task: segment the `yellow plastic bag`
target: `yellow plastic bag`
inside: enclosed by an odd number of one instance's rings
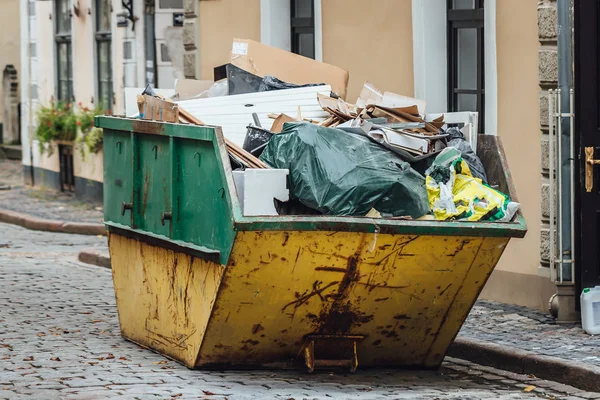
[[[481,179],[476,178],[472,176],[468,166],[455,150],[445,149],[436,159],[433,166],[427,171],[426,186],[430,206],[437,220],[451,220],[455,219],[471,221],[487,220],[508,222],[519,208],[519,204],[512,202],[506,195],[482,183]]]

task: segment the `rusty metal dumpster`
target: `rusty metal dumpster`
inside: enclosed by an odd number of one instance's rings
[[[309,370],[321,366],[346,365],[353,371],[357,365],[438,367],[511,237],[523,237],[527,230],[521,213],[513,223],[412,221],[347,217],[305,216],[243,217],[235,189],[224,140],[219,128],[190,126],[112,117],[97,117],[96,124],[104,129],[104,208],[121,333],[129,340],[152,349],[193,368],[307,365]],[[490,183],[515,199],[516,195],[498,136],[480,136],[478,152],[486,167]]]

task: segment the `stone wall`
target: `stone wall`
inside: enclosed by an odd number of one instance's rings
[[[541,150],[542,179],[541,194],[542,200],[541,233],[540,259],[542,267],[549,267],[550,246],[549,241],[549,205],[550,201],[549,172],[549,158],[548,125],[549,115],[548,90],[556,88],[558,84],[557,21],[557,5],[556,0],[539,0],[538,5],[538,33],[540,44],[538,53],[539,83],[541,88],[539,106],[541,130],[540,140]]]
[[[183,41],[184,48],[183,65],[183,69],[185,78],[194,79],[200,78],[198,73],[199,63],[199,54],[198,47],[199,41],[197,36],[198,29],[197,25],[198,21],[198,14],[199,0],[184,0],[184,18]]]

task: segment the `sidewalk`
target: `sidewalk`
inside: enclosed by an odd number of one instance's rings
[[[547,380],[552,380],[587,390],[600,391],[600,341],[598,337],[587,335],[578,324],[556,324],[548,314],[523,307],[485,301],[478,301],[470,313],[448,355],[481,364],[514,372],[526,374]]]
[[[32,230],[44,230],[58,232],[94,235],[102,235],[106,233],[102,223],[103,213],[101,205],[82,201],[70,193],[64,193],[36,187],[34,188],[25,186],[23,182],[22,162],[3,159],[0,163],[0,222],[10,223],[20,225]]]

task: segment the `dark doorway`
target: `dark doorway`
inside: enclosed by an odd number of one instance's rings
[[[61,191],[66,192],[74,192],[75,188],[74,178],[73,161],[73,147],[70,145],[65,145],[59,144],[60,173],[60,185]]]
[[[577,247],[576,258],[576,289],[579,294],[583,287],[592,287],[600,284],[600,248],[599,244],[600,216],[600,166],[586,161],[586,153],[589,160],[600,160],[600,137],[599,86],[600,82],[599,47],[599,31],[598,26],[600,1],[576,0],[574,10],[574,23],[575,107],[576,173],[576,218],[575,223]]]

